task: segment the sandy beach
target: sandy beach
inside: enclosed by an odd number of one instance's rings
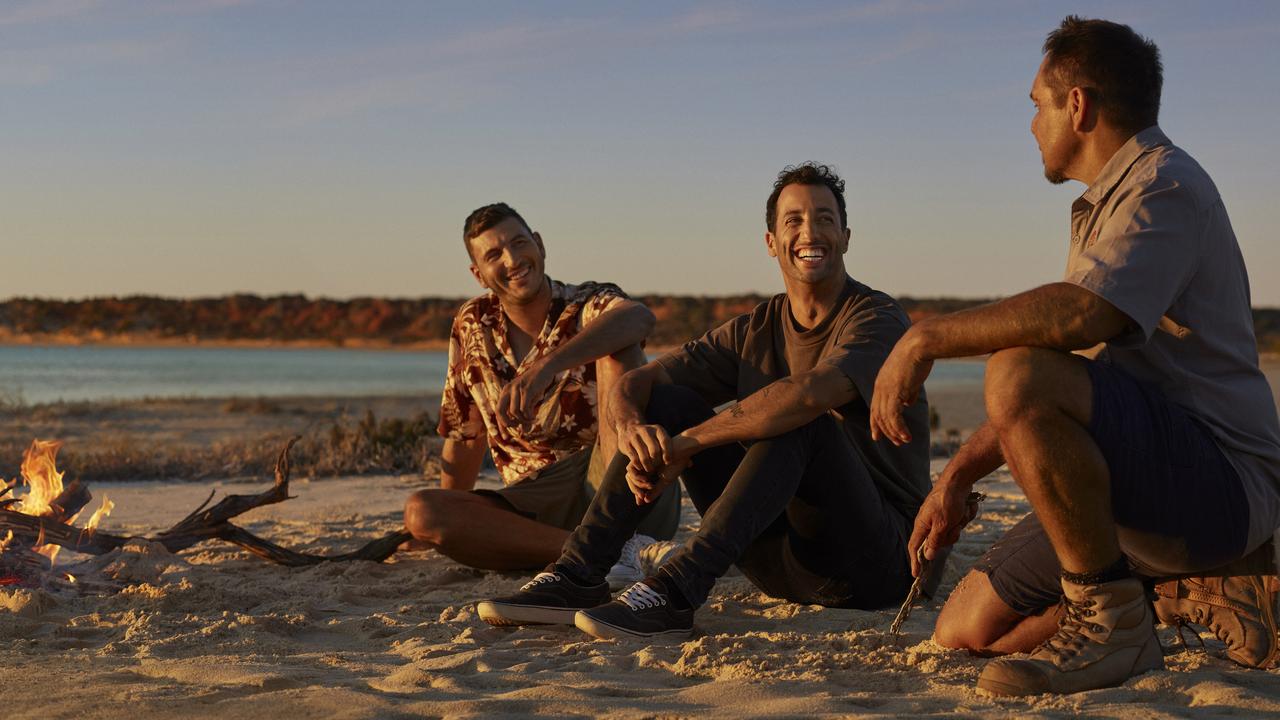
[[[939,603],[918,606],[898,639],[887,634],[894,611],[865,612],[798,605],[765,597],[737,574],[723,579],[697,617],[695,637],[682,643],[595,642],[572,628],[497,629],[477,620],[474,601],[518,587],[528,575],[484,572],[463,567],[432,551],[399,553],[385,564],[361,562],[294,569],[273,565],[228,545],[208,543],[178,555],[140,543],[98,558],[64,556],[61,567],[79,578],[78,590],[0,590],[0,664],[8,670],[0,695],[9,717],[279,717],[524,716],[586,717],[903,716],[1063,717],[1081,713],[1110,717],[1255,717],[1280,712],[1280,671],[1243,670],[1220,656],[1222,645],[1206,636],[1209,650],[1177,650],[1167,657],[1168,669],[1131,680],[1122,687],[1070,696],[1001,701],[980,696],[972,686],[985,660],[941,648],[929,639]],[[397,527],[403,496],[426,483],[419,477],[378,476],[294,482],[294,500],[253,511],[241,519],[249,531],[297,549],[340,552]],[[101,486],[118,508],[104,526],[113,532],[143,534],[167,527],[199,503],[208,492],[257,492],[260,483],[126,483]],[[1025,500],[1007,475],[997,473],[979,486],[990,498],[950,559],[942,596],[988,544],[1026,512]],[[686,504],[682,534],[696,526],[696,516]],[[1173,631],[1162,630],[1161,639],[1172,648]]]
[[[887,633],[895,609],[871,612],[804,606],[765,597],[736,572],[723,579],[697,617],[695,637],[682,643],[595,642],[572,628],[497,629],[477,620],[474,601],[518,588],[530,574],[470,570],[432,551],[400,552],[385,563],[353,562],[298,569],[276,566],[229,545],[211,541],[176,555],[141,542],[99,558],[63,553],[58,566],[79,582],[43,590],[0,588],[0,666],[9,670],[0,697],[10,717],[322,717],[477,716],[756,717],[951,715],[994,717],[1257,717],[1280,712],[1280,671],[1244,670],[1222,657],[1222,644],[1205,633],[1206,650],[1178,648],[1174,631],[1161,629],[1168,669],[1131,680],[1122,687],[1070,696],[998,701],[978,694],[973,684],[985,660],[939,647],[929,639],[941,601],[976,558],[1027,511],[1027,502],[1003,470],[979,483],[989,499],[951,556],[939,598],[919,605],[897,638]],[[170,453],[259,441],[265,447],[292,433],[323,434],[332,423],[373,411],[384,418],[410,417],[439,402],[434,397],[183,399],[36,406],[6,415],[0,426],[0,446],[14,448],[34,437],[66,439],[64,455],[97,447],[125,446]],[[438,469],[432,459],[422,474],[322,478],[296,474],[290,501],[252,511],[239,519],[247,530],[293,549],[340,553],[400,527],[402,501],[412,490],[435,485]],[[195,482],[90,482],[96,496],[108,495],[117,507],[102,527],[116,534],[146,535],[167,528],[198,505],[210,493],[254,493],[266,488],[270,464],[253,480],[207,475]],[[940,421],[938,439],[954,428],[965,434],[984,419],[979,391],[951,386],[930,391]],[[686,501],[681,537],[696,528],[699,519]],[[490,471],[481,484],[498,485]]]

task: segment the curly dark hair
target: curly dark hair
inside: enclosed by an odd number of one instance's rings
[[[1065,103],[1067,92],[1073,87],[1084,87],[1110,122],[1121,129],[1136,132],[1157,123],[1162,89],[1162,65],[1157,45],[1125,25],[1098,19],[1085,19],[1069,14],[1055,31],[1049,33],[1042,49],[1047,59],[1045,81],[1053,93],[1054,102],[1059,108]]]
[[[777,204],[781,191],[788,185],[796,184],[827,187],[833,194],[837,202],[840,217],[841,227],[848,227],[846,204],[844,195],[845,183],[831,166],[810,161],[797,165],[785,167],[778,175],[766,205],[766,219],[767,229],[773,232],[777,218]]]
[[[528,233],[533,234],[528,224],[516,210],[506,203],[498,202],[478,208],[468,215],[464,224],[463,240],[470,257],[471,249],[470,241],[507,219],[512,218],[518,219]]]

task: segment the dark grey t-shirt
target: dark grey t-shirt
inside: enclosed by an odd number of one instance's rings
[[[858,398],[830,412],[841,424],[886,500],[911,520],[930,488],[928,406],[923,394],[903,415],[914,440],[901,447],[870,440],[868,403],[879,369],[895,344],[911,324],[906,314],[892,297],[847,278],[843,295],[831,313],[812,329],[804,330],[794,320],[786,294],[780,294],[657,360],[677,384],[692,388],[713,405],[743,399],[779,379],[805,372],[823,363],[836,365],[856,386]]]

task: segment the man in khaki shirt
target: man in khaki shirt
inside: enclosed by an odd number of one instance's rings
[[[1048,37],[1030,96],[1037,109],[1032,126],[1050,182],[1080,181],[1089,187],[1072,206],[1070,251],[1065,279],[986,306],[928,320],[913,327],[896,346],[877,377],[871,408],[872,433],[898,444],[909,440],[899,409],[915,397],[935,359],[992,353],[987,365],[986,400],[989,418],[945,469],[918,515],[908,550],[931,554],[955,542],[966,520],[964,500],[974,482],[1006,463],[1034,511],[996,543],[955,590],[940,615],[936,637],[941,644],[999,654],[1032,650],[1029,657],[999,658],[985,667],[977,686],[994,694],[1066,693],[1114,685],[1164,664],[1142,578],[1181,577],[1161,583],[1157,611],[1165,621],[1192,619],[1219,632],[1237,662],[1267,667],[1277,658],[1275,570],[1266,542],[1280,522],[1280,423],[1257,357],[1244,262],[1217,189],[1205,171],[1156,126],[1162,80],[1158,49],[1126,26],[1072,16]],[[1093,361],[1072,353],[1101,344],[1103,349]]]

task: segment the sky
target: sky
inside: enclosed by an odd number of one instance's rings
[[[781,167],[809,160],[831,163],[845,176],[853,241],[847,261],[852,276],[898,296],[994,297],[1056,280],[1065,268],[1069,207],[1083,185],[1048,185],[1029,126],[1033,111],[1028,95],[1044,36],[1069,12],[1125,22],[1160,45],[1166,72],[1161,127],[1209,171],[1224,198],[1251,273],[1254,305],[1280,307],[1280,139],[1280,2],[1075,2],[917,0],[823,3],[329,2],[318,0],[0,0],[0,297],[68,298],[133,294],[191,297],[241,292],[319,296],[464,296],[478,293],[461,240],[462,222],[471,209],[498,200],[514,205],[547,242],[549,275],[566,281],[611,280],[633,293],[725,294],[782,291],[777,265],[764,251],[764,202]]]

